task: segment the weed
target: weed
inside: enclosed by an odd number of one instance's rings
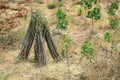
[[[54,4],[48,4],[48,9],[54,9],[56,6],[56,4],[52,3]]]

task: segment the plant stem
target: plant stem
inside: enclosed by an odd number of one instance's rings
[[[71,71],[70,73],[71,73],[77,68],[80,63],[82,59],[82,56],[81,56],[78,63],[76,65]]]
[[[94,29],[93,31],[94,27],[94,19],[92,17],[92,30],[91,30],[93,35],[94,31]]]
[[[92,35],[94,32],[93,27],[94,29],[94,19],[92,17],[92,22],[90,35],[90,41],[92,37]]]
[[[87,21],[86,19],[86,16],[87,12],[86,11],[86,7],[85,10],[85,26]]]
[[[71,80],[71,74],[70,69],[69,58],[68,51],[68,47],[66,45],[66,53],[67,65],[68,72],[69,76],[68,74],[68,80]]]

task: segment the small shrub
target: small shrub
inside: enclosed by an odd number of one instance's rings
[[[87,7],[87,9],[91,9],[92,7],[92,0],[81,0],[80,3],[83,7],[84,5],[85,10]]]
[[[117,28],[115,27],[119,26],[119,21],[114,19],[112,19],[111,18],[110,23],[111,28]]]
[[[117,1],[113,1],[115,2],[112,2],[110,7],[116,10],[119,8],[119,3]]]
[[[68,23],[66,19],[66,13],[61,10],[63,9],[58,9],[57,14],[56,12],[56,17],[58,21],[57,22],[57,26],[56,27],[57,29],[66,30],[67,28]]]
[[[88,11],[87,16],[87,18],[89,18],[97,20],[101,18],[101,11],[99,7],[95,7],[92,11]]]
[[[73,40],[69,37],[67,36],[69,35],[63,35],[63,37],[64,43],[67,48],[70,47],[71,44]]]
[[[111,33],[107,32],[104,34],[104,40],[107,42],[111,42],[112,41],[112,37]]]
[[[109,9],[108,10],[108,14],[113,15],[115,15],[116,11],[116,9],[117,11],[119,7],[119,3],[115,1],[113,2],[112,2]]]
[[[117,11],[112,8],[109,8],[108,10],[108,14],[113,15],[115,15],[116,12]]]
[[[93,25],[94,27],[94,20],[99,20],[101,17],[101,11],[99,7],[95,7],[92,11],[88,11],[87,14],[87,18],[90,18],[92,20],[91,24],[92,22],[92,27],[91,32],[93,33],[94,32],[93,27],[94,29]]]
[[[63,49],[62,50],[62,55],[63,57],[67,57],[66,54],[68,54],[71,44],[73,40],[67,35],[62,35],[62,39],[64,43],[63,45],[64,45]]]
[[[85,41],[84,44],[83,43],[81,50],[82,48],[81,53],[81,55],[88,58],[92,58],[94,55],[94,48],[93,44],[89,41]]]
[[[48,4],[48,9],[54,9],[56,6],[56,4]]]

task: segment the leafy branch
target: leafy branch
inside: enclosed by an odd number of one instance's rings
[[[104,39],[105,41],[110,43],[112,40],[112,36],[110,32],[106,32],[104,35]]]
[[[59,8],[56,14],[56,17],[58,21],[57,22],[57,28],[56,26],[57,29],[66,30],[67,28],[68,23],[66,19],[66,14],[60,9]]]
[[[94,51],[95,53],[94,48],[93,44],[89,41],[85,41],[81,48],[81,55],[88,58],[92,58],[94,55]]]
[[[119,3],[116,1],[115,1],[110,4],[110,8],[108,9],[108,13],[110,16],[115,15],[115,14],[119,7]]]
[[[101,12],[99,7],[95,7],[92,11],[88,11],[87,15],[87,19],[88,18],[92,19],[92,30],[91,30],[93,34],[93,32],[94,20],[97,20],[101,18]]]

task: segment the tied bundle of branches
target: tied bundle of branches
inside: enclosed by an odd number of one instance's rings
[[[32,13],[32,14],[30,23],[28,29],[24,38],[23,41],[20,53],[19,53],[18,57],[20,60],[24,60],[28,58],[30,50],[34,40],[35,39],[34,49],[35,53],[35,61],[37,61],[40,66],[46,65],[46,58],[45,51],[43,45],[43,37],[44,39],[47,43],[47,45],[50,51],[52,57],[55,61],[59,61],[62,60],[62,59],[58,52],[57,51],[56,47],[52,39],[51,35],[47,26],[47,21],[43,14],[42,15],[41,11],[38,11],[38,10]]]
[[[34,46],[35,56],[35,61],[37,61],[40,66],[41,64],[41,66],[46,64],[46,59],[44,47],[43,48],[42,36],[43,32],[42,34],[44,27],[45,26],[47,25],[47,20],[43,17],[44,15],[39,11],[37,11],[33,13],[32,19],[31,19],[34,24],[36,34],[35,32],[35,42]]]

